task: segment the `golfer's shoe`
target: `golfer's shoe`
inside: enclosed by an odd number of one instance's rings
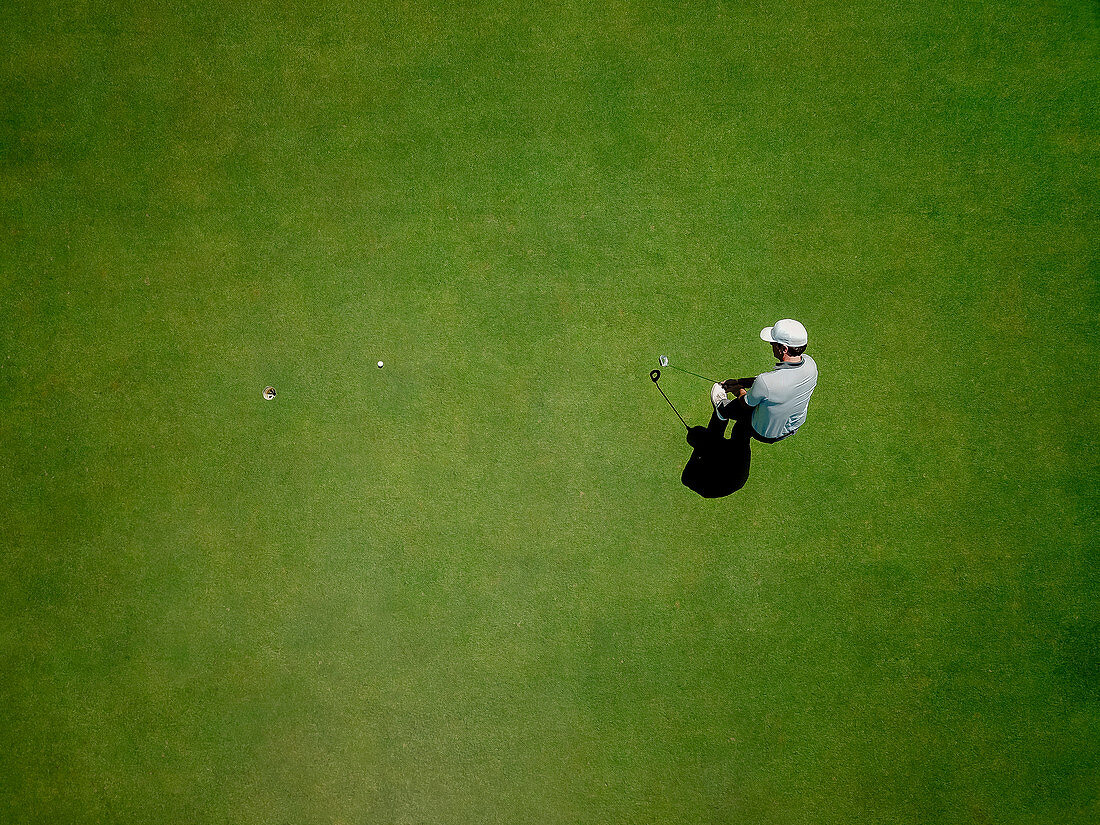
[[[728,396],[721,384],[716,383],[712,386],[711,395],[712,403],[715,409],[715,413],[719,419],[723,421],[728,420],[721,413],[719,409],[720,404],[728,400]]]

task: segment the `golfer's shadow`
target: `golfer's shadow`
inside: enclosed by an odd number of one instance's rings
[[[751,437],[747,429],[748,424],[734,424],[730,438],[725,437],[726,428],[731,422],[719,420],[713,412],[707,427],[698,426],[688,429],[687,440],[693,451],[682,473],[682,483],[702,497],[715,498],[727,496],[741,489],[748,480],[751,456],[750,447]]]

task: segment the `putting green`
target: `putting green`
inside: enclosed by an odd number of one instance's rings
[[[791,6],[728,3],[412,3],[12,5],[0,12],[0,268],[7,319],[0,327],[0,654],[2,822],[649,823],[1084,822],[1096,818],[1100,757],[1097,406],[1098,29],[1090,4],[892,4],[810,1]],[[804,322],[822,375],[805,427],[788,442],[756,446],[744,489],[704,500],[679,482],[692,449],[648,377],[659,353],[702,375],[743,376],[772,365],[758,330],[784,316]],[[660,385],[691,425],[710,415],[705,383],[667,369]]]

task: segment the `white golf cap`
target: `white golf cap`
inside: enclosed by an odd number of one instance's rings
[[[776,343],[790,347],[797,347],[806,346],[808,342],[808,334],[806,328],[798,321],[791,319],[784,319],[776,322],[774,326],[763,329],[760,334],[761,339],[770,343]]]

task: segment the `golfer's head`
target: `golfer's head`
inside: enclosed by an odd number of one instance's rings
[[[761,339],[772,344],[776,357],[780,357],[784,354],[795,357],[800,356],[805,350],[808,343],[808,334],[806,328],[798,321],[791,319],[783,319],[776,322],[773,326],[763,329],[760,334]]]

